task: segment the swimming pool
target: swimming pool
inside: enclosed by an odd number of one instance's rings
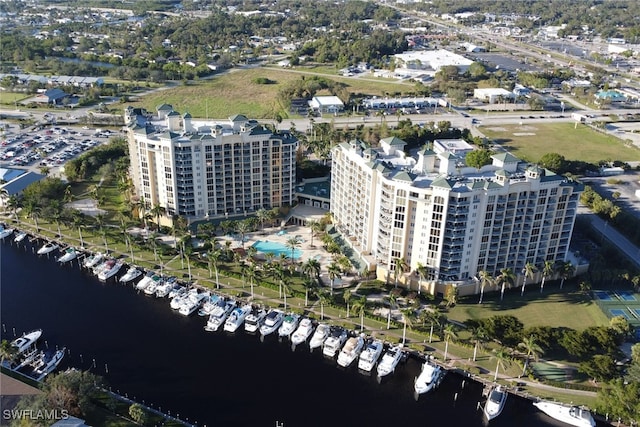
[[[285,245],[277,242],[265,241],[260,241],[260,240],[251,245],[259,251],[265,253],[272,253],[278,257],[281,253],[291,258],[291,249]],[[302,251],[296,248],[293,253],[293,259],[298,259],[302,256]]]

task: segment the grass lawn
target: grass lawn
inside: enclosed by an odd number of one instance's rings
[[[580,160],[595,163],[606,159],[628,161],[640,161],[640,150],[634,147],[627,147],[620,139],[607,135],[601,134],[584,125],[579,125],[576,129],[572,123],[525,123],[521,125],[480,126],[481,132],[512,153],[524,160],[536,162],[546,153],[555,152],[561,154],[569,160]]]
[[[14,106],[15,102],[19,102],[24,99],[31,97],[32,95],[25,94],[24,92],[20,92],[0,91],[0,104],[5,105],[9,105]]]
[[[478,295],[464,299],[449,311],[448,315],[450,319],[462,322],[468,319],[482,319],[497,315],[512,315],[516,317],[523,323],[525,328],[535,326],[567,327],[577,330],[583,330],[591,326],[606,325],[610,322],[605,315],[590,297],[577,291],[575,287],[565,283],[563,290],[559,289],[557,284],[553,282],[548,282],[542,295],[537,285],[529,285],[523,298],[520,294],[520,289],[514,289],[505,293],[504,301],[500,302],[498,292],[485,293],[483,304],[478,304]]]

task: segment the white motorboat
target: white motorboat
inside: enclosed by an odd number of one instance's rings
[[[360,335],[356,337],[350,337],[346,342],[338,356],[337,362],[339,366],[346,367],[350,366],[353,361],[358,357],[364,346],[365,342],[363,337],[364,336]]]
[[[421,373],[416,378],[414,382],[414,389],[416,394],[424,394],[438,387],[447,372],[439,365],[428,359],[422,365]]]
[[[162,285],[164,283],[164,279],[162,276],[158,275],[153,275],[151,281],[147,287],[143,290],[144,293],[148,295],[155,295],[158,287]]]
[[[298,327],[295,331],[290,337],[292,345],[296,346],[305,342],[314,331],[314,327],[313,323],[311,319],[304,317],[300,322]]]
[[[492,387],[488,394],[487,399],[484,406],[483,413],[485,418],[490,421],[500,415],[505,405],[508,395],[507,390],[501,385],[497,385]]]
[[[42,381],[48,374],[55,370],[62,360],[66,352],[66,348],[62,348],[54,353],[45,355],[42,359],[41,364],[33,370],[33,375],[38,381]]]
[[[188,316],[200,308],[204,301],[210,296],[210,292],[204,292],[202,293],[196,293],[192,294],[184,301],[182,305],[179,309],[179,313],[184,316]]]
[[[232,333],[236,331],[244,322],[247,316],[251,313],[252,309],[252,304],[247,304],[240,307],[236,307],[231,313],[227,319],[224,325],[224,331]]]
[[[277,330],[281,325],[284,319],[284,314],[281,310],[275,309],[271,309],[267,314],[264,320],[264,322],[260,328],[260,333],[262,337],[269,335]]]
[[[23,231],[18,233],[14,236],[14,241],[15,243],[19,243],[23,241],[28,235],[26,232]]]
[[[0,228],[0,240],[4,240],[4,239],[12,234],[16,230],[12,228]]]
[[[38,329],[25,334],[24,334],[11,342],[11,346],[16,349],[16,355],[20,355],[26,351],[35,344],[42,334],[42,329]]]
[[[290,313],[285,316],[281,326],[279,327],[278,332],[279,337],[288,337],[297,329],[300,318],[300,315],[294,313]]]
[[[330,331],[330,326],[325,324],[319,324],[316,329],[309,342],[309,346],[311,350],[322,346],[329,335]]]
[[[193,295],[198,295],[198,291],[197,288],[193,288],[188,291],[186,289],[179,295],[173,298],[170,303],[170,307],[175,310],[179,310],[186,301]]]
[[[384,347],[383,342],[379,340],[373,340],[367,344],[366,348],[362,351],[360,355],[358,364],[358,368],[366,372],[371,372],[381,355],[383,351]]]
[[[224,300],[226,299],[221,298],[222,305],[218,305],[210,315],[207,324],[205,327],[205,331],[216,332],[219,328],[224,326],[226,320],[230,314],[236,306],[236,301],[232,299]]]
[[[141,274],[142,276],[142,271],[140,270],[135,266],[130,266],[132,267],[129,267],[125,274],[119,279],[119,282],[123,283],[127,283],[134,280],[140,276]]]
[[[580,407],[567,405],[549,401],[543,401],[541,400],[532,404],[549,416],[557,420],[576,427],[595,427],[596,423],[591,414],[588,410]]]
[[[245,320],[244,327],[245,331],[250,333],[254,333],[259,330],[263,323],[266,317],[267,313],[264,309],[260,308],[254,308],[250,314],[248,314]]]
[[[198,312],[198,316],[210,316],[218,306],[225,308],[225,302],[223,298],[213,293],[204,303]]]
[[[85,258],[84,264],[83,264],[85,268],[90,269],[91,269],[95,268],[98,264],[102,262],[104,258],[103,254],[99,252],[96,252],[96,253]]]
[[[62,264],[66,263],[73,260],[77,257],[77,253],[75,249],[71,247],[70,247],[65,250],[63,255],[57,259],[58,262]]]
[[[125,263],[121,260],[113,260],[114,262],[105,267],[103,270],[98,273],[98,279],[101,281],[106,281],[117,274]]]
[[[150,285],[151,282],[154,281],[154,277],[157,276],[155,272],[151,270],[149,270],[146,274],[135,286],[137,290],[143,290]]]
[[[394,372],[396,367],[400,361],[403,355],[402,352],[402,344],[400,344],[395,346],[391,347],[386,351],[377,367],[377,371],[378,377],[383,377]]]
[[[186,287],[183,286],[176,283],[173,287],[169,292],[168,297],[169,299],[173,299],[178,296],[180,296],[186,293],[187,291]]]
[[[323,355],[327,357],[331,358],[335,357],[342,347],[347,339],[347,331],[343,328],[339,326],[332,326],[328,338],[324,341],[323,348]]]
[[[37,252],[38,255],[43,255],[51,253],[59,247],[56,243],[52,242],[48,242],[42,246]]]
[[[165,279],[162,283],[158,285],[156,289],[155,296],[159,298],[163,298],[170,294],[174,287],[178,287],[177,279],[174,275]]]

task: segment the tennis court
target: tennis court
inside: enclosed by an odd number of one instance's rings
[[[593,293],[596,298],[603,301],[609,301],[613,300],[612,296],[611,295],[608,291],[595,290]]]
[[[621,309],[609,309],[609,313],[610,312],[612,317],[617,317],[621,316],[627,318],[625,319],[629,320],[632,318],[630,316],[625,310]]]
[[[621,291],[623,292],[617,291],[616,294],[621,300],[626,301],[636,301],[636,299],[632,292],[626,291]]]
[[[594,301],[609,319],[620,316],[625,318],[633,327],[640,331],[640,295],[628,290],[601,290],[592,290]]]

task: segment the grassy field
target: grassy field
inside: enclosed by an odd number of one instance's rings
[[[0,91],[0,105],[9,105],[14,106],[16,102],[19,102],[24,99],[31,96],[22,92],[18,92]]]
[[[188,112],[195,117],[225,118],[235,114],[243,114],[251,118],[264,119],[273,118],[277,112],[282,112],[282,106],[278,105],[276,100],[278,91],[289,82],[298,80],[305,75],[323,75],[330,79],[346,83],[350,93],[382,96],[386,93],[405,92],[413,90],[413,86],[383,81],[379,82],[366,79],[345,78],[331,75],[325,67],[315,72],[313,68],[305,69],[287,70],[271,68],[255,68],[244,70],[235,70],[208,80],[200,80],[176,87],[147,94],[138,101],[128,103],[135,107],[143,107],[150,111],[155,111],[156,106],[165,103],[171,104],[180,113]],[[254,81],[258,78],[266,78],[274,82],[273,84],[259,84]]]
[[[561,154],[569,160],[579,160],[596,163],[601,160],[609,159],[613,160],[634,161],[640,160],[640,150],[634,147],[625,146],[624,142],[617,138],[599,133],[582,124],[575,128],[573,123],[528,123],[521,125],[504,125],[485,127],[480,127],[480,131],[510,152],[524,160],[536,162],[546,153],[555,152]]]

